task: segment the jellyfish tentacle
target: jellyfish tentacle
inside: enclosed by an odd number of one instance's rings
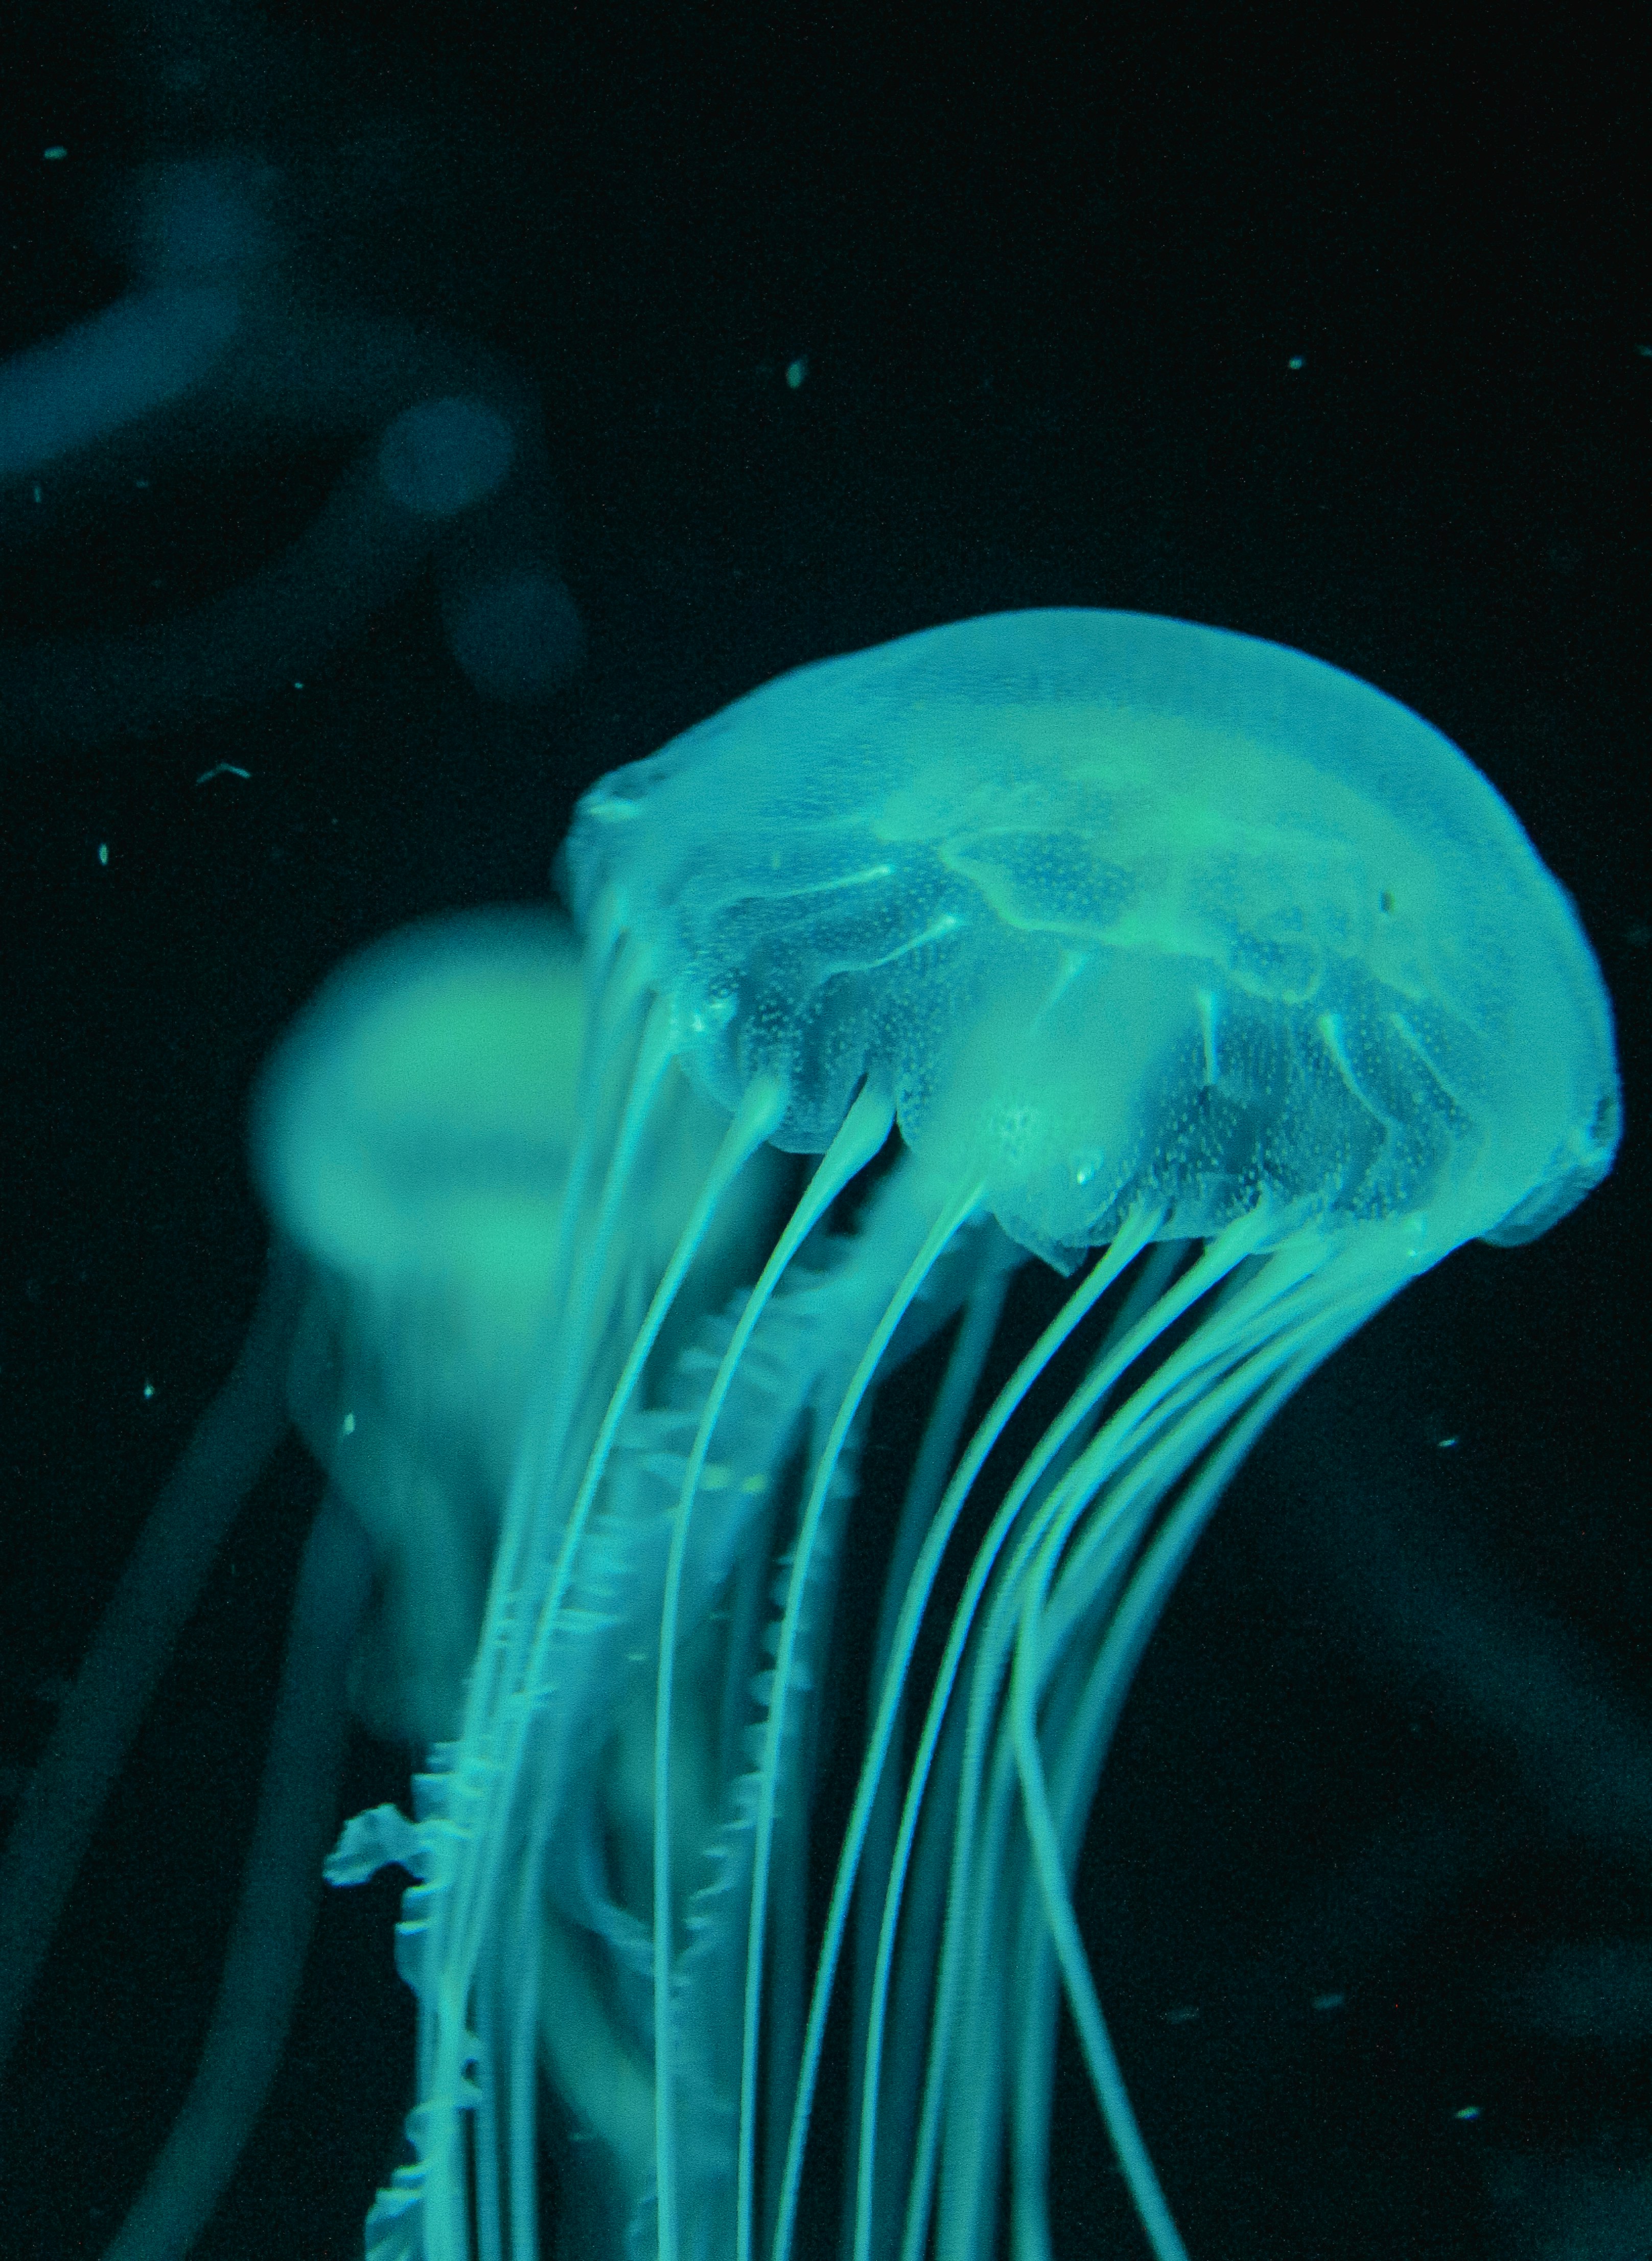
[[[375,1563],[372,1545],[353,1511],[331,1490],[315,1518],[302,1559],[281,1686],[240,1906],[234,1920],[212,2019],[188,2095],[133,2206],[105,2255],[105,2261],[181,2261],[219,2202],[263,2102],[281,2056],[320,1899],[322,1855],[334,1832],[348,1715],[345,1687],[348,1662],[370,1599]]]
[[[965,2236],[980,2207],[992,2203],[980,2175],[995,2165],[1008,2042],[1027,2005],[1018,2001],[994,2047],[959,2046],[959,2000],[977,2010],[999,1994],[1002,1927],[1014,1927],[1014,1898],[999,1858],[1007,1852],[1013,1765],[1000,1713],[1019,1626],[1020,1598],[1045,1548],[1059,1550],[1092,1499],[1104,1503],[1079,1542],[1093,1554],[1085,1590],[1095,1615],[1108,1623],[1155,1506],[1220,1421],[1210,1403],[1208,1368],[1227,1372],[1236,1357],[1206,1343],[1203,1328],[1131,1389],[1102,1430],[1052,1483],[1049,1479],[1072,1440],[1170,1324],[1239,1276],[1275,1221],[1264,1211],[1236,1221],[1135,1323],[1115,1329],[1088,1375],[1028,1459],[999,1512],[1005,1538],[969,1657],[963,1759],[923,2121],[923,2141],[906,2249],[937,2171],[942,2188],[944,2244]],[[1309,1260],[1303,1243],[1275,1260],[1271,1284],[1282,1307]],[[953,1632],[962,1640],[975,1604],[974,1578]],[[1163,2200],[1145,2175],[1140,2185],[1167,2223]],[[1134,2127],[1124,2098],[1117,2127],[1127,2133]],[[999,1554],[990,1540],[980,1555]]]
[[[829,1499],[835,1468],[896,1330],[940,1257],[979,1208],[983,1188],[969,1181],[931,1206],[926,1231],[871,1328],[814,1460],[810,1488],[794,1545],[774,1670],[775,1699],[769,1711],[757,1820],[745,1986],[736,2227],[738,2261],[750,2261],[753,2204],[758,2017],[769,1873],[779,1794],[780,1732],[813,1544]],[[801,2135],[808,2112],[800,2079],[788,2145],[788,2170],[778,2217],[775,2248],[782,2253],[788,2249],[792,2218],[786,2199],[795,2185],[790,2160],[794,2154],[801,2171]],[[812,2078],[813,2064],[806,2053],[804,2063]]]
[[[218,1548],[290,1425],[284,1394],[287,1353],[304,1296],[306,1271],[296,1251],[279,1238],[272,1246],[255,1313],[230,1375],[202,1416],[154,1506],[62,1707],[47,1750],[29,1781],[0,1866],[0,2064],[6,2059],[65,1900],[104,1802],[178,1634],[196,1604]]]
[[[899,1608],[956,1456],[958,1443],[999,1325],[1011,1274],[1009,1264],[984,1267],[971,1288],[914,1463],[887,1568],[868,1685],[868,1705],[875,1712],[894,1643]],[[857,1916],[848,2126],[855,2137],[859,2125],[862,2071],[883,1894],[893,1858],[897,1817],[899,1748],[904,1706],[892,1725],[892,1748],[897,1764],[882,1771],[870,1812],[861,1858]],[[851,2140],[845,2155],[845,2195],[851,2207],[858,2182],[858,2140]]]
[[[1036,1718],[1043,1642],[1038,1619],[1059,1553],[1059,1531],[1041,1535],[1025,1576],[1010,1576],[1007,1591],[1019,1602],[1010,1669],[1009,1733],[1043,1919],[1042,1932],[1054,1952],[1097,2101],[1145,2232],[1158,2261],[1188,2261],[1187,2252],[1145,2144],[1090,1975],[1067,1887],[1063,1843],[1053,1816]],[[1281,1351],[1256,1353],[1265,1370],[1260,1377],[1241,1370],[1226,1393],[1202,1406],[1194,1436],[1177,1424],[1160,1450],[1182,1462],[1228,1420],[1236,1402],[1245,1410],[1147,1555],[1110,1626],[1128,1622],[1132,1632],[1156,1615],[1234,1469],[1268,1419],[1317,1361],[1289,1334]],[[1139,1642],[1112,1659],[1119,1701],[1140,1647]],[[1160,1472],[1143,1467],[1138,1483],[1149,1501],[1163,1495]],[[1035,2175],[1019,2200],[1024,2221],[1043,2178]],[[1129,1605],[1137,1593],[1142,1597],[1136,1612]]]
[[[858,1095],[839,1134],[786,1225],[748,1297],[711,1384],[686,1462],[675,1512],[661,1609],[657,1680],[654,1796],[654,1908],[653,1937],[655,2012],[656,2168],[660,2261],[677,2261],[675,2119],[672,2036],[673,1948],[671,1848],[670,1729],[680,1597],[693,1505],[717,1424],[746,1348],[789,1263],[837,1195],[882,1148],[893,1126],[894,1109],[887,1096],[868,1087]]]
[[[952,1620],[908,1778],[891,1870],[884,1897],[864,2077],[857,2238],[870,2236],[878,2083],[897,1921],[930,1774],[974,1619],[1002,1550],[1044,1474],[1094,1403],[1104,1396],[1144,1339],[1150,1339],[1158,1306],[1096,1367],[1057,1417],[1017,1475],[978,1548]],[[885,1717],[906,1671],[945,1549],[987,1456],[1039,1375],[1086,1316],[1152,1240],[1163,1215],[1150,1211],[1131,1218],[1076,1286],[1004,1385],[974,1432],[954,1471],[909,1587],[867,1766],[885,1762]],[[970,1834],[971,1705],[966,1702],[957,1819],[955,1823],[922,2107],[912,2153],[914,2164],[901,2252],[921,2252],[929,2222],[962,1936],[964,1847]],[[1195,1291],[1184,1284],[1164,1299],[1190,1300]],[[845,1855],[854,1841],[845,1833]]]

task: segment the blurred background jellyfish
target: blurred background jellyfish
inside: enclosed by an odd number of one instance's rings
[[[806,2174],[843,2177],[844,2252],[989,2257],[1003,2207],[1017,2255],[1049,2250],[1047,2177],[1060,2006],[1153,2252],[1185,2252],[1135,2122],[1072,1905],[1072,1877],[1103,1759],[1145,1643],[1229,1478],[1279,1404],[1397,1289],[1473,1236],[1518,1244],[1567,1213],[1610,1168],[1620,1117],[1609,1006],[1575,915],[1504,803],[1448,740],[1366,684],[1279,646],[1149,616],[1067,610],[971,620],[782,677],[585,797],[564,871],[583,951],[544,960],[583,1001],[504,1039],[510,1103],[492,1116],[494,974],[436,955],[424,978],[325,1001],[274,1064],[259,1115],[260,1164],[277,1218],[335,1285],[307,1431],[367,1525],[397,1531],[379,1661],[430,1748],[409,1818],[382,1805],[350,1823],[327,1867],[335,1884],[409,1867],[397,1958],[420,2009],[413,2150],[369,2219],[369,2255],[526,2258],[537,2250],[542,2071],[565,2138],[564,2250],[700,2257],[815,2250],[798,2216]],[[808,1848],[830,1634],[867,1418],[880,1382],[943,1325],[952,1343],[887,1558],[858,1776],[815,1904]],[[995,1389],[985,1383],[1012,1271],[1036,1259],[1073,1284]],[[847,2106],[836,2167],[809,2150],[835,1987],[848,1990]],[[428,1043],[424,994],[456,982],[453,1044]]]
[[[341,208],[382,194],[388,147],[322,139],[327,115],[296,39],[277,38],[252,10],[214,3],[170,11],[162,25],[117,16],[111,31],[134,75],[144,157],[122,173],[98,150],[96,229],[104,255],[126,268],[130,288],[111,304],[0,362],[0,542],[38,559],[50,586],[70,554],[83,575],[91,526],[100,544],[136,504],[151,568],[126,622],[111,628],[104,590],[81,630],[0,643],[0,721],[10,747],[36,752],[153,736],[292,688],[432,568],[445,641],[455,663],[484,699],[533,705],[565,685],[582,656],[583,629],[557,562],[557,516],[539,399],[528,375],[499,350],[383,302],[382,278],[343,276],[329,238],[357,225]],[[209,513],[229,466],[262,458],[280,490],[298,464],[338,466],[305,522],[272,551],[261,512],[251,555],[241,533],[223,541],[233,585],[214,588]],[[157,573],[169,486],[193,502],[196,555],[183,572]],[[80,168],[79,149],[46,154]]]
[[[305,1953],[336,1806],[346,1712],[384,1741],[422,1750],[456,1733],[519,1436],[544,1351],[577,1102],[583,1016],[578,957],[565,922],[524,910],[436,919],[360,955],[327,985],[271,1066],[255,1141],[281,1225],[262,1301],[238,1364],[162,1495],[24,1798],[0,1877],[0,2056],[6,2053],[82,1854],[157,1678],[226,1533],[292,1417],[331,1476],[301,1564],[264,1791],[218,2006],[187,2100],[111,2252],[128,2261],[188,2251],[233,2167],[278,2062]],[[640,1295],[665,1262],[722,1137],[721,1115],[672,1072],[668,1112],[646,1161],[647,1200],[632,1217],[608,1291],[634,1324]],[[665,1356],[698,1298],[719,1304],[732,1280],[749,1278],[781,1165],[765,1155],[701,1242]]]

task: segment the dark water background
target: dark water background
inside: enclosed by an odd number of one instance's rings
[[[232,1360],[255,1292],[264,1236],[242,1159],[241,1116],[255,1065],[321,973],[361,942],[435,908],[539,896],[574,799],[589,782],[786,666],[970,613],[1055,602],[1160,611],[1276,638],[1368,677],[1444,728],[1494,779],[1579,906],[1618,1010],[1629,1127],[1615,1177],[1534,1247],[1464,1250],[1394,1305],[1312,1386],[1239,1482],[1150,1653],[1104,1787],[1081,1882],[1094,1963],[1167,2187],[1198,2261],[1388,2261],[1397,2255],[1641,2261],[1652,2247],[1652,1841],[1590,1834],[1563,1787],[1606,1768],[1630,1810],[1652,1771],[1647,1475],[1648,887],[1646,53],[1584,30],[1368,33],[1337,11],[786,5],[517,7],[470,4],[206,11],[226,88],[208,121],[281,167],[327,286],[502,347],[540,385],[589,660],[566,693],[528,717],[484,706],[450,663],[422,584],[295,690],[175,735],[53,755],[5,744],[0,821],[0,1761],[28,1763],[159,1482]],[[189,2079],[227,1928],[314,1473],[291,1446],[226,1553],[101,1833],[1,2103],[0,2253],[90,2256],[111,2231]],[[328,1899],[285,2072],[202,2256],[348,2256],[406,2107],[412,2007],[390,1963],[393,1884]],[[143,26],[118,11],[29,2],[0,19],[0,352],[50,336],[125,287],[94,226],[100,197],[158,141]],[[71,544],[0,553],[0,635],[136,622],[237,583],[305,523],[341,467],[337,452],[253,443],[85,499]],[[1066,2255],[1138,2255],[1082,2088],[1062,2108],[1056,2207]],[[363,1748],[351,1801],[397,1795],[402,1762]],[[1600,1733],[1545,1739],[1562,1685]],[[873,1473],[901,1450],[900,1396],[874,1439]]]

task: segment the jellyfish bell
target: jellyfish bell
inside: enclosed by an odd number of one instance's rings
[[[501,913],[464,921],[436,921],[361,952],[326,984],[263,1072],[253,1111],[252,1152],[266,1205],[310,1260],[312,1278],[288,1378],[291,1412],[312,1449],[374,1536],[383,1563],[373,1619],[352,1671],[355,1709],[382,1733],[421,1747],[447,1732],[478,1622],[499,1489],[495,1437],[513,1432],[520,1416],[546,1253],[543,1242],[571,1109],[564,1082],[578,1003],[552,921]]]
[[[1005,2177],[1016,2252],[1043,2250],[1058,2010],[1064,2002],[1131,2193],[1160,2261],[1184,2250],[1129,2106],[1068,1893],[1088,1808],[1135,1666],[1179,1571],[1248,1446],[1293,1389],[1408,1280],[1472,1236],[1516,1242],[1564,1215],[1610,1168],[1620,1120],[1609,1006],[1574,910],[1494,790],[1448,740],[1375,689],[1296,651],[1144,615],[1059,610],[962,621],[780,678],[585,795],[564,854],[585,1002],[571,1145],[533,1236],[532,1354],[513,1365],[514,1422],[478,1641],[451,1733],[431,1751],[410,1820],[384,1807],[348,1827],[328,1872],[346,1883],[397,1860],[413,1871],[398,1944],[421,2023],[412,2153],[369,2217],[369,2255],[526,2258],[536,2250],[542,2067],[571,2142],[563,2186],[581,2251],[792,2255],[826,2030],[851,1921],[857,1921],[845,2250],[861,2255],[987,2252]],[[958,1321],[893,1549],[861,1768],[823,1919],[811,1929],[806,1830],[841,1545],[870,1403],[902,1355]],[[984,1408],[974,1404],[1012,1264],[1033,1259],[1071,1279],[1065,1301]],[[685,1173],[663,1234],[629,1232],[665,1148]],[[777,1152],[810,1158],[790,1207],[749,1200],[752,1169]],[[742,1259],[698,1294],[690,1283],[735,1202]],[[1024,1442],[1016,1415],[1058,1369],[1065,1393]],[[432,1245],[470,1238],[438,1201]],[[690,1090],[706,1126],[682,1145]]]
[[[1496,792],[1447,739],[1378,691],[1302,654],[1220,631],[1142,615],[1056,611],[988,616],[798,671],[745,699],[586,797],[568,852],[578,906],[613,872],[620,915],[646,933],[684,1029],[686,1065],[726,1106],[764,1068],[790,1078],[778,1144],[822,1146],[866,1067],[886,1066],[905,1142],[920,1154],[945,1142],[929,1127],[950,1094],[991,1148],[995,1210],[1010,1209],[1031,1245],[1095,1245],[1144,1182],[1171,1188],[1188,1231],[1226,1221],[1263,1168],[1273,1188],[1395,1216],[1450,1188],[1462,1203],[1459,1237],[1498,1228],[1533,1184],[1578,1200],[1608,1164],[1617,1132],[1608,1008],[1573,911]],[[1009,1042],[1026,1058],[984,1075],[985,1057]],[[707,805],[742,815],[704,837]],[[1027,1179],[1052,1180],[1043,1223]],[[1455,1143],[1433,1123],[1469,1113]]]

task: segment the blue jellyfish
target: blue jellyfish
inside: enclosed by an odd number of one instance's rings
[[[356,1711],[424,1749],[410,1804],[356,1816],[326,1863],[339,1885],[397,1863],[410,1872],[395,1949],[420,2016],[409,2150],[368,2217],[369,2261],[533,2261],[549,2156],[562,2252],[635,2261],[785,2261],[828,2240],[857,2261],[985,2261],[1046,2256],[1057,2038],[1064,2018],[1157,2261],[1186,2252],[1135,2119],[1072,1896],[1088,1810],[1133,1674],[1176,1579],[1249,1446],[1295,1389],[1409,1280],[1473,1237],[1517,1245],[1565,1215],[1610,1169],[1620,1119],[1609,1003],[1572,907],[1491,786],[1439,732],[1373,688],[1297,652],[1184,621],[1073,609],[972,619],[786,675],[595,787],[580,803],[561,866],[572,924],[526,915],[423,931],[337,977],[270,1064],[255,1108],[255,1156],[283,1246],[299,1251],[288,1394],[370,1570],[319,1582],[344,1604],[317,1613]],[[881,1604],[842,1587],[869,1414],[890,1375],[935,1338],[946,1353],[887,1546]],[[844,1619],[872,1633],[858,1778],[826,1844],[810,1841]],[[1052,1317],[1024,1339],[1006,1288],[1031,1263],[1068,1282]],[[847,2038],[847,2112],[818,2109],[830,2028]]]

